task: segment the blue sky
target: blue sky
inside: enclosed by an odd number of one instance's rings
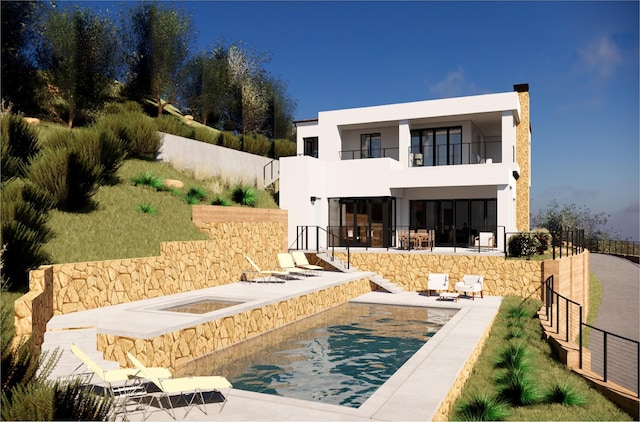
[[[228,42],[243,41],[249,48],[270,53],[271,61],[265,66],[270,72],[288,83],[288,94],[297,101],[296,119],[315,118],[319,111],[477,94],[512,91],[514,84],[528,83],[530,87],[532,136],[532,214],[545,207],[554,199],[560,204],[573,204],[609,214],[609,227],[621,236],[639,240],[639,160],[639,2],[421,2],[264,1],[254,2],[183,1],[176,4],[192,14],[198,34],[196,49],[204,50],[223,38]]]

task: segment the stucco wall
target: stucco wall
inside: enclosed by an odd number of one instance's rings
[[[158,160],[171,163],[175,168],[192,171],[197,178],[207,178],[219,176],[232,181],[263,186],[263,173],[265,165],[269,164],[273,159],[232,149],[193,140],[170,134],[164,134],[163,144],[159,152]],[[278,161],[275,160],[276,171],[278,171]]]

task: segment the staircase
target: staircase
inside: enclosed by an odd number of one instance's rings
[[[328,253],[324,252],[316,254],[318,258],[332,266],[338,270],[347,273],[351,272],[360,271],[351,265],[348,269],[346,265],[342,260],[332,257]],[[391,293],[396,294],[400,293],[404,291],[404,289],[379,274],[375,274],[377,275],[370,276],[369,280],[382,288],[387,291]]]

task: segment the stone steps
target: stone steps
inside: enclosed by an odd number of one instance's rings
[[[385,290],[391,293],[396,294],[400,293],[404,291],[404,289],[389,280],[385,278],[381,275],[378,274],[373,276],[369,277],[370,281],[371,281],[381,287]],[[356,267],[350,266],[350,268],[347,268],[346,263],[339,259],[331,257],[332,256],[325,252],[323,253],[318,253],[317,256],[324,261],[328,263],[340,271],[345,272],[352,272],[359,271]]]

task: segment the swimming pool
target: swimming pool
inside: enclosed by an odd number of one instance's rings
[[[213,354],[195,360],[181,371],[186,375],[222,375],[228,378],[237,389],[358,408],[455,314],[458,310],[450,309],[347,303]]]

